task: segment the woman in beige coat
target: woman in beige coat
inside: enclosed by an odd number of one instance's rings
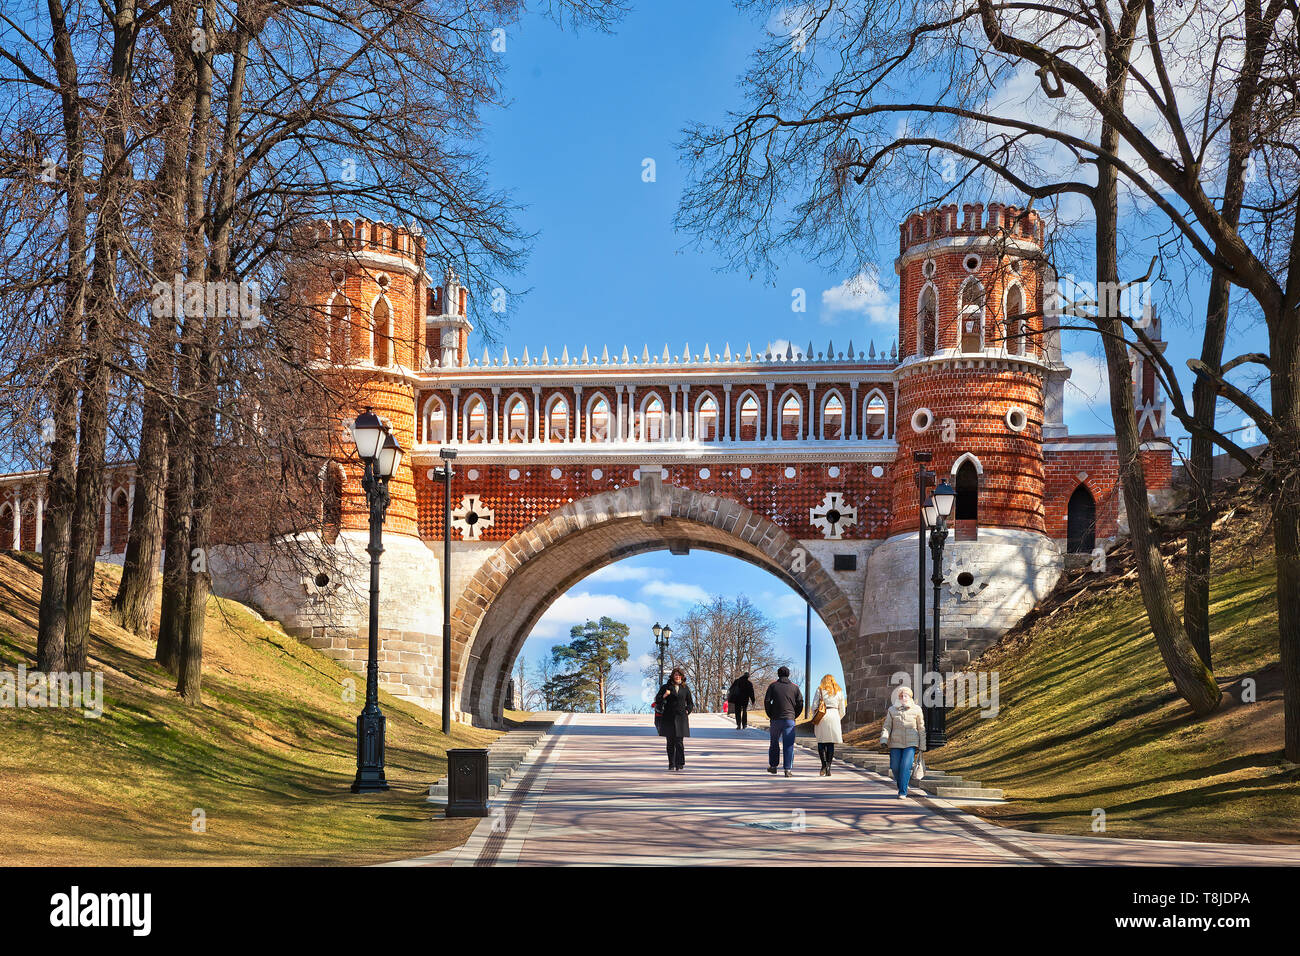
[[[898,799],[906,798],[916,754],[926,750],[926,733],[922,708],[914,702],[911,689],[905,686],[897,692],[898,703],[889,707],[882,726],[881,745],[889,747],[890,757],[890,769],[898,788]]]
[[[831,776],[830,767],[834,757],[834,747],[836,743],[842,743],[842,718],[847,708],[846,697],[838,684],[831,674],[826,674],[820,683],[811,705],[811,712],[815,716],[823,704],[826,710],[814,728],[822,767],[820,775]]]

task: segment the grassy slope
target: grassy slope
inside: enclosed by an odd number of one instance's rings
[[[105,564],[98,570],[90,668],[104,670],[104,715],[95,720],[67,710],[0,709],[0,862],[11,864],[261,864],[370,863],[433,852],[464,842],[477,820],[446,820],[425,801],[428,785],[444,774],[446,746],[485,746],[496,733],[455,725],[450,742],[439,732],[438,716],[381,693],[387,728],[388,793],[362,796],[348,792],[355,768],[355,718],[361,703],[344,700],[344,679],[353,678],[357,697],[364,697],[364,681],[234,603],[210,599],[204,650],[203,706],[184,708],[174,692],[174,679],[152,661],[153,645],[111,624],[104,613],[121,570]],[[35,557],[0,555],[0,670],[33,667],[40,566]],[[192,832],[195,809],[206,813],[206,832]]]
[[[1218,712],[1198,721],[1177,696],[1155,645],[1136,583],[1119,583],[1003,639],[971,667],[999,672],[1001,708],[996,719],[980,719],[974,710],[949,711],[950,743],[935,755],[935,765],[1006,790],[1009,803],[976,811],[994,822],[1027,830],[1092,835],[1093,809],[1105,810],[1106,836],[1227,842],[1300,842],[1300,770],[1282,764],[1282,702],[1277,663],[1277,617],[1273,558],[1257,524],[1248,535],[1221,543],[1212,586],[1212,651],[1216,676],[1226,695]],[[1241,703],[1241,678],[1253,677],[1258,685],[1256,704]],[[857,731],[855,737],[878,735],[878,726]],[[1181,582],[1176,570],[1171,579],[1181,600]]]

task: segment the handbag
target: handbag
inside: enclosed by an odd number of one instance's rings
[[[818,725],[821,720],[825,717],[827,710],[825,699],[824,698],[819,701],[818,706],[813,716],[812,721],[813,726]]]
[[[918,750],[912,770],[911,779],[919,781],[924,779],[925,775],[925,769],[922,753]]]

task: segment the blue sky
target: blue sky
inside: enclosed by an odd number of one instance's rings
[[[507,34],[507,109],[490,114],[487,144],[491,174],[525,206],[519,224],[538,236],[524,274],[510,283],[528,292],[512,305],[510,323],[492,349],[531,352],[592,349],[670,349],[762,346],[780,338],[824,348],[827,341],[888,349],[898,334],[892,258],[898,248],[896,223],[879,223],[881,288],[875,295],[854,300],[841,294],[847,276],[792,258],[780,269],[773,284],[723,270],[715,254],[693,250],[690,237],[673,231],[672,220],[684,181],[673,144],[690,121],[716,121],[741,104],[736,80],[762,33],[762,25],[723,1],[638,3],[612,34],[564,31],[535,15]],[[734,559],[697,552],[683,558],[658,553],[627,560],[576,585],[540,622],[523,653],[533,660],[567,635],[569,625],[605,612],[633,626],[632,658],[651,651],[649,625],[685,611],[706,580],[718,594],[746,593],[778,623],[778,648],[795,663],[803,663],[803,602],[775,578]],[[1065,333],[1062,346],[1075,372],[1067,391],[1067,423],[1074,434],[1111,431],[1098,342],[1082,333]],[[1161,303],[1162,289],[1156,291],[1174,366],[1182,369],[1194,337],[1180,334],[1179,307],[1203,315],[1205,277],[1192,276],[1179,300]],[[829,635],[814,615],[814,672],[840,672]],[[1253,348],[1259,333],[1244,321],[1230,338],[1228,355]],[[791,291],[797,287],[807,290],[808,312],[791,312]],[[654,161],[655,181],[642,180],[646,159]],[[470,353],[480,355],[485,342],[476,334]],[[1082,263],[1077,273],[1088,276],[1092,264]]]

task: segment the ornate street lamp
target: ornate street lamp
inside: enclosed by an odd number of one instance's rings
[[[382,552],[382,529],[389,501],[388,483],[400,466],[402,451],[388,426],[367,407],[351,426],[351,435],[364,467],[362,486],[368,500],[370,537],[367,551],[371,557],[366,698],[363,709],[357,720],[357,772],[351,792],[372,792],[388,790],[384,772],[385,720],[378,703],[378,627],[379,565]]]
[[[658,649],[659,665],[659,687],[662,688],[665,680],[664,672],[665,664],[665,654],[672,632],[671,626],[662,627],[657,623],[651,628],[655,638],[655,643]]]
[[[444,510],[443,603],[442,666],[442,733],[447,736],[450,732],[451,634],[451,532],[451,485],[454,472],[451,462],[457,457],[457,449],[442,447],[438,452],[445,465],[434,470],[434,479],[444,482]]]
[[[940,587],[943,579],[942,562],[944,544],[948,534],[947,522],[952,513],[956,494],[945,479],[934,491],[923,507],[923,519],[930,529],[930,542],[932,570],[931,579],[933,590],[933,630],[932,673],[939,674],[941,641],[940,636]],[[940,747],[946,743],[946,712],[943,699],[937,706],[930,708],[926,720],[928,748]]]

